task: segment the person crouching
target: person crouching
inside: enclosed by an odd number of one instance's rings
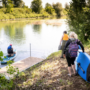
[[[14,55],[16,53],[13,51],[12,44],[10,44],[7,49],[8,55],[8,57],[10,57]]]

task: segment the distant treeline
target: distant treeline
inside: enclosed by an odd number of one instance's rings
[[[42,6],[42,1],[40,0],[34,0],[31,2],[31,6],[30,7],[26,6],[24,2],[21,0],[2,0],[1,4],[2,2],[2,5],[0,7],[1,8],[0,11],[0,19],[9,19],[20,18],[24,18],[39,17],[44,17],[57,16],[62,17],[60,16],[65,15],[66,12],[64,12],[66,11],[64,10],[69,8],[69,6],[66,2],[65,6],[65,8],[66,9],[62,8],[62,4],[58,2],[55,4],[53,3],[52,5],[48,3],[47,2],[44,9]]]

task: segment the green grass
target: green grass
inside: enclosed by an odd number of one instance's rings
[[[60,51],[52,53],[51,55],[46,58],[48,59],[52,58],[55,59],[52,57],[59,57],[61,53],[61,49]]]

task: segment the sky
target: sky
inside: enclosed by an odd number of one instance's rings
[[[46,3],[52,4],[53,3],[57,3],[57,2],[61,3],[63,8],[64,8],[66,1],[69,5],[69,2],[72,0],[42,0],[42,5],[44,9]],[[30,7],[30,5],[33,0],[22,0],[24,1],[26,6]]]

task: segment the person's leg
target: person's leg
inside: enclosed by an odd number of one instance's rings
[[[12,57],[14,54],[11,54]]]
[[[74,74],[76,74],[75,65],[74,63],[75,59],[76,58],[72,58],[72,63],[71,61],[72,67]]]
[[[66,41],[63,40],[62,43],[62,49],[61,58],[63,58],[64,46],[65,48]]]
[[[12,54],[8,54],[8,57],[12,56],[10,55]]]
[[[13,54],[14,54],[12,49],[9,49],[8,51],[9,57],[13,56]]]
[[[61,56],[60,58],[63,58],[63,51],[62,49]]]
[[[12,56],[11,55],[10,49],[7,50],[8,54],[8,57]]]
[[[63,44],[64,42],[62,40],[61,51],[61,57],[59,58],[63,58]]]
[[[75,65],[72,65],[72,67],[74,74],[76,74]]]
[[[66,56],[67,61],[68,65],[68,70],[70,77],[72,75],[71,70],[71,59],[70,58]]]
[[[72,75],[71,70],[71,66],[68,66],[68,70],[70,77]]]

